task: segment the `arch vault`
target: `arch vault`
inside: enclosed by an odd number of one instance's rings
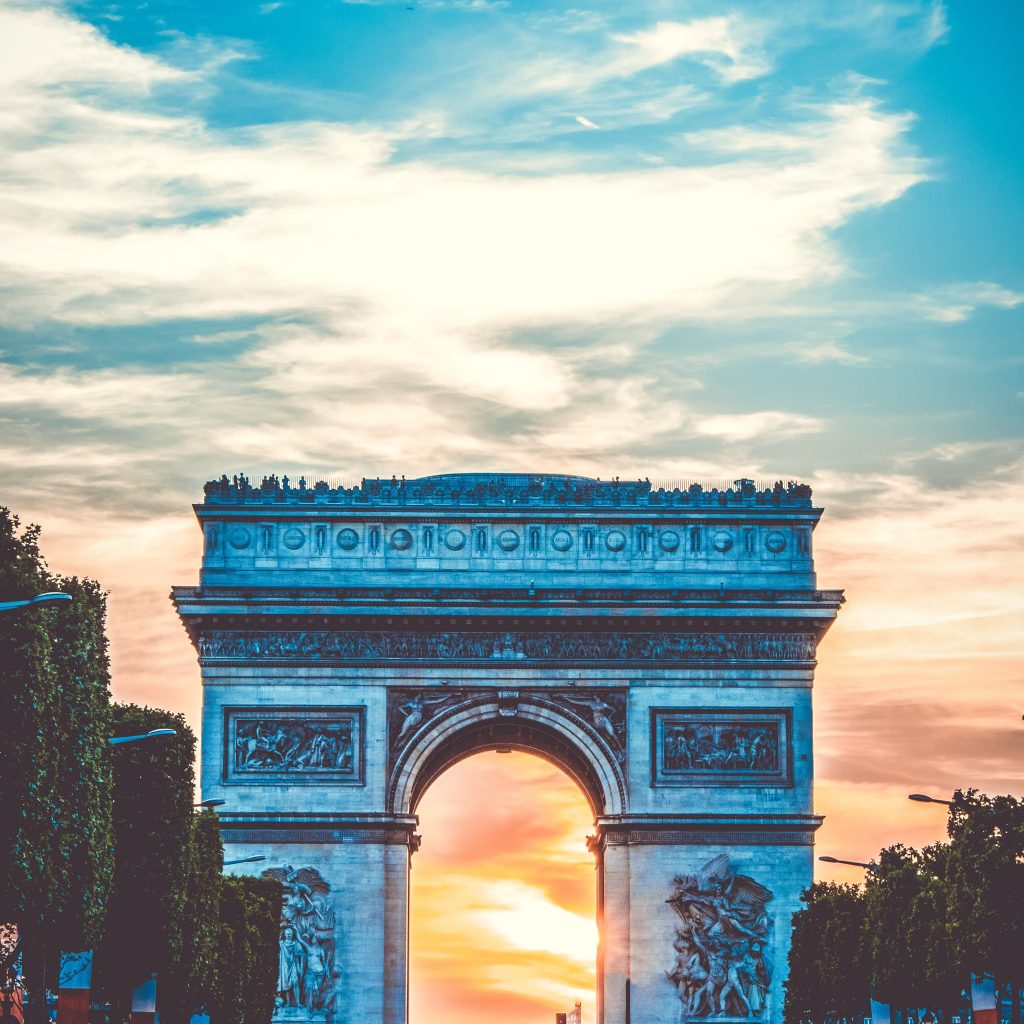
[[[679,1019],[780,1022],[790,919],[813,872],[811,689],[817,644],[836,615],[842,594],[816,588],[810,538],[821,513],[804,486],[655,489],[649,484],[554,476],[458,474],[412,480],[366,480],[353,488],[220,478],[195,508],[206,540],[199,585],[174,588],[174,601],[199,655],[204,687],[202,797],[224,799],[223,834],[231,858],[259,855],[286,887],[278,1023],[406,1024],[409,864],[418,845],[416,807],[429,784],[451,765],[482,750],[524,750],[551,760],[577,782],[590,804],[596,825],[589,844],[598,866],[598,1013],[600,1024],[658,1024]]]

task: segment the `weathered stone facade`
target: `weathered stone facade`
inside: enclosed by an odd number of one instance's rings
[[[552,476],[462,474],[409,480],[367,480],[354,489],[268,478],[258,488],[243,478],[210,482],[197,512],[206,541],[199,587],[175,587],[174,600],[199,654],[204,686],[202,796],[224,799],[223,834],[231,856],[262,855],[288,888],[281,957],[281,1021],[329,1020],[351,1024],[402,1024],[406,1021],[408,871],[418,841],[416,805],[430,783],[452,763],[483,750],[524,749],[555,762],[579,784],[594,811],[600,929],[598,1008],[603,1023],[655,1024],[683,1019],[780,1021],[790,917],[812,875],[813,834],[811,692],[816,646],[839,610],[841,593],[816,589],[810,538],[821,513],[805,486],[655,489],[650,484]]]

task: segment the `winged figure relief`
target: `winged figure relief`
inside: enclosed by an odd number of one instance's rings
[[[311,867],[295,868],[289,865],[264,871],[263,876],[279,879],[283,887],[279,950],[278,1007],[304,1007],[313,1015],[332,1007],[336,979],[338,975],[335,965],[336,940],[334,907],[330,895],[330,887],[317,870]]]
[[[673,894],[666,902],[673,907],[681,922],[676,929],[674,944],[676,956],[672,969],[665,974],[676,987],[686,1019],[731,1017],[758,1018],[763,1015],[771,974],[771,965],[765,954],[771,923],[766,907],[773,897],[772,892],[751,877],[733,872],[728,856],[723,853],[711,859],[694,875],[683,875],[675,877]]]

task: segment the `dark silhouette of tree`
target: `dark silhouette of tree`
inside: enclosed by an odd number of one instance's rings
[[[870,977],[863,941],[866,899],[860,886],[821,882],[813,885],[801,895],[805,907],[793,915],[793,928],[789,959],[789,975],[785,985],[784,1018],[787,1024],[800,1024],[805,1020],[823,1021],[830,1012],[838,1018],[863,1019],[869,1003]]]
[[[899,1007],[922,1007],[944,1011],[958,1004],[963,980],[961,966],[956,960],[948,927],[947,890],[945,876],[949,845],[937,844],[919,851],[899,844],[882,850],[874,870],[868,872],[865,884],[865,933],[874,990],[880,1000]]]
[[[188,903],[192,846],[195,737],[182,715],[132,704],[112,705],[113,732],[117,735],[143,734],[157,728],[173,728],[178,734],[113,748],[115,859],[114,888],[109,903],[105,935],[97,951],[96,974],[107,995],[119,999],[153,973],[184,963],[190,910]],[[163,1000],[158,978],[158,1001],[169,1004],[160,1014],[170,1024],[175,1024],[183,1010],[179,997],[188,990],[185,982],[170,988],[171,999]]]
[[[220,929],[217,976],[220,985],[210,1008],[214,1020],[221,1024],[269,1024],[274,1008],[277,991],[279,941],[282,889],[277,879],[228,876],[222,879]]]
[[[0,851],[0,921],[16,922],[22,932],[31,1021],[46,1020],[44,993],[61,949],[87,949],[100,935],[113,873],[109,736],[109,667],[105,629],[105,595],[95,581],[51,574],[40,552],[38,526],[22,527],[16,515],[0,507],[0,600],[26,599],[44,591],[63,590],[74,598],[59,605],[29,606],[0,614],[0,804]]]
[[[946,868],[949,914],[949,929],[956,956],[966,970],[977,974],[994,973],[997,979],[1014,987],[1012,1022],[1020,1024],[1019,990],[1024,981],[1024,832],[1024,801],[1011,796],[990,797],[972,790],[954,792],[947,826],[950,842]]]

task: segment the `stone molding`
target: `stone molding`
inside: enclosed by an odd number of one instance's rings
[[[226,820],[227,815],[222,815],[221,836],[226,843],[268,844],[279,843],[400,845],[415,850],[419,845],[419,837],[415,834],[416,820],[359,819],[348,820],[330,815],[277,815],[256,813],[249,815],[239,813]]]
[[[549,662],[622,662],[686,664],[736,662],[813,663],[816,645],[814,633],[712,632],[660,632],[656,633],[588,631],[448,631],[444,632],[408,631],[371,632],[315,630],[243,631],[214,629],[198,631],[196,643],[202,663],[225,661],[264,662],[331,662],[418,661],[506,663]]]
[[[824,819],[817,815],[774,816],[733,816],[695,815],[671,820],[647,820],[599,822],[597,834],[587,838],[588,849],[595,854],[610,846],[651,845],[681,845],[712,846],[723,845],[782,846],[813,846],[815,832]]]

